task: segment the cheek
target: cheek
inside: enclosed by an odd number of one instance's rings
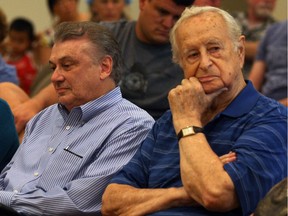
[[[182,66],[182,68],[184,72],[184,77],[187,79],[191,77],[194,77],[196,73],[197,68],[195,67],[197,66],[194,66],[183,63]]]

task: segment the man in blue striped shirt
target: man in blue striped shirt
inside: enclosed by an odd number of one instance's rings
[[[101,197],[106,186],[114,174],[128,162],[135,153],[141,142],[146,136],[154,121],[151,116],[133,104],[122,98],[118,85],[122,69],[122,57],[118,44],[108,30],[93,22],[73,23],[64,22],[58,26],[55,33],[55,41],[49,61],[53,74],[51,79],[58,96],[59,103],[51,106],[40,112],[28,123],[22,143],[12,160],[4,169],[0,177],[0,203],[15,210],[24,215],[100,215]]]
[[[287,109],[281,104],[258,93],[250,81],[245,81],[242,72],[245,53],[245,39],[234,19],[226,12],[217,7],[188,7],[182,14],[170,33],[174,59],[184,70],[185,78],[180,85],[170,91],[169,96],[170,111],[166,112],[157,122],[131,161],[114,177],[104,193],[102,215],[165,215],[169,216],[178,215],[250,215],[255,209],[260,199],[264,197],[271,187],[287,176]],[[220,156],[231,152],[236,152],[237,159],[228,163],[222,163]]]

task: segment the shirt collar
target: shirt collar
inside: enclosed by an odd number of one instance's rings
[[[88,102],[78,107],[74,107],[69,114],[63,105],[59,104],[58,103],[58,108],[61,114],[64,119],[67,119],[67,116],[72,114],[75,112],[77,112],[79,116],[79,112],[81,112],[81,122],[84,124],[94,117],[96,115],[98,115],[113,106],[117,103],[122,99],[122,95],[120,89],[120,87],[117,87],[112,90],[106,94],[98,98]]]
[[[243,115],[247,113],[254,107],[257,102],[258,98],[260,97],[260,93],[256,91],[256,90],[252,84],[252,82],[248,80],[246,80],[247,85],[245,87],[230,104],[226,108],[221,114],[224,115],[234,117],[238,117]]]

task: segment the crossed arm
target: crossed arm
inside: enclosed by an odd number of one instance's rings
[[[111,216],[115,215],[119,215],[123,216],[127,215],[143,215],[175,207],[179,207],[195,205],[199,205],[196,201],[191,198],[183,187],[176,188],[158,189],[141,189],[137,188],[127,185],[121,184],[117,184],[113,183],[113,184],[108,185],[102,198],[102,207],[101,211],[103,216],[107,215]],[[224,164],[234,161],[236,159],[236,155],[233,151],[228,154],[224,155],[220,157],[221,162]]]

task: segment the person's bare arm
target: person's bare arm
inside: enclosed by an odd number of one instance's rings
[[[288,105],[288,98],[284,98],[278,101],[280,102],[280,103],[287,107]]]
[[[103,216],[107,215],[112,216],[112,215],[123,216],[125,215],[130,216],[135,215],[140,216],[159,211],[173,207],[189,205],[196,204],[187,194],[183,187],[181,188],[154,189],[141,189],[135,188],[131,186],[119,184],[110,184],[106,189],[104,194],[102,198],[102,207],[101,211]]]
[[[233,182],[228,174],[224,169],[221,161],[211,148],[203,133],[198,133],[194,135],[181,138],[179,142],[180,156],[180,162],[181,178],[185,189],[191,198],[201,205],[210,210],[219,212],[232,210],[239,206],[238,201]],[[193,126],[203,127],[210,120],[203,120],[212,110],[209,109],[214,99],[226,89],[224,88],[211,94],[205,94],[202,86],[196,78],[190,78],[182,81],[182,85],[170,91],[168,98],[173,118],[173,124],[177,135],[183,127],[194,125]]]
[[[106,189],[103,195],[102,200],[102,207],[101,211],[103,216],[107,215],[111,216],[116,215],[135,215],[140,216],[174,207],[179,207],[193,205],[199,205],[188,195],[183,187],[179,188],[157,189],[141,189],[135,188],[131,186],[119,184],[110,184]],[[224,164],[231,162],[236,160],[236,153],[230,152],[220,157],[220,161]]]
[[[259,43],[258,41],[245,41],[245,58],[250,60],[254,60],[254,59],[256,55]]]
[[[36,114],[43,109],[57,102],[57,95],[52,84],[49,84],[48,86],[41,90],[38,94],[22,103],[17,106],[13,107],[12,110],[13,113],[15,118],[15,123],[17,131],[19,132],[23,131],[28,121]]]
[[[253,84],[255,88],[256,89],[260,92],[264,81],[266,68],[266,65],[264,61],[258,61],[260,60],[256,61],[255,61],[252,67],[251,71],[249,75],[249,79]]]

